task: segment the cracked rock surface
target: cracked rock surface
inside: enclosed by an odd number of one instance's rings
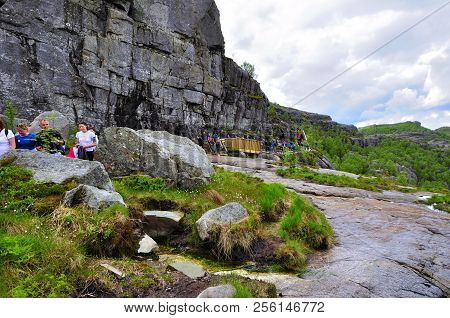
[[[418,194],[406,194],[394,192],[376,193],[354,189],[325,186],[281,178],[271,171],[225,166],[228,170],[240,170],[263,179],[268,182],[279,182],[300,193],[306,193],[310,199],[325,215],[333,227],[335,234],[335,244],[330,250],[315,254],[310,260],[307,271],[301,278],[285,276],[263,278],[274,282],[279,292],[285,297],[448,297],[450,282],[450,269],[449,265],[450,253],[450,214],[433,212],[422,205],[415,204]]]

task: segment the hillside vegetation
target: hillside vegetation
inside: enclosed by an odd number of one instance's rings
[[[431,130],[421,126],[421,122],[402,122],[404,123],[389,124],[375,125],[359,128],[359,131],[365,135],[388,134],[400,133],[411,132],[430,132]]]
[[[307,126],[305,128],[310,146],[318,150],[330,159],[336,169],[357,174],[369,176],[381,176],[394,179],[401,185],[414,185],[426,190],[441,192],[448,192],[450,179],[450,151],[416,143],[410,141],[386,138],[377,145],[364,148],[352,144],[349,137],[346,133],[333,130],[323,130],[316,126]],[[413,179],[408,182],[406,173],[398,166],[409,168],[417,175],[417,185]],[[407,123],[402,129],[412,125]],[[414,129],[418,129],[416,125],[413,125]]]

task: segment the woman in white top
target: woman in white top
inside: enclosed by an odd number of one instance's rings
[[[76,142],[78,145],[78,158],[86,160],[93,161],[95,148],[97,145],[97,139],[95,133],[87,129],[87,124],[83,122],[78,124],[79,131],[76,135]]]
[[[2,119],[0,117],[0,157],[4,155],[8,151],[16,148],[15,137],[14,133],[10,130],[7,129],[6,125]]]

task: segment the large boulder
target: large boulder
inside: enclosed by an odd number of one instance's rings
[[[202,240],[206,240],[210,238],[211,231],[218,226],[222,226],[241,223],[247,220],[249,215],[247,211],[241,204],[237,203],[230,203],[223,206],[209,211],[204,214],[196,223],[196,225],[199,235]]]
[[[160,177],[173,180],[179,186],[185,188],[191,188],[209,183],[210,178],[213,172],[213,169],[204,150],[187,138],[173,135],[164,131],[158,131],[142,130],[136,131],[129,128],[112,127],[105,129],[101,138],[102,141],[97,150],[97,159],[102,162],[111,176],[125,176],[138,173],[141,173],[155,177]]]
[[[70,207],[78,205],[85,205],[91,209],[95,211],[99,211],[101,209],[106,208],[114,204],[118,204],[126,206],[123,199],[119,193],[99,189],[95,187],[82,184],[75,188],[67,192],[62,203],[66,206]]]
[[[25,150],[11,150],[3,156],[11,158],[11,164],[15,166],[22,167],[32,171],[34,180],[38,182],[47,183],[60,183],[74,181],[80,184],[88,185],[108,191],[115,191],[110,179],[102,164],[98,162],[93,162],[76,159],[72,159],[59,155],[54,155],[43,152],[33,152]]]
[[[39,133],[41,130],[39,126],[39,122],[44,119],[48,120],[50,128],[54,129],[60,132],[64,139],[67,139],[71,130],[76,128],[75,123],[71,121],[65,116],[61,113],[57,111],[48,111],[42,113],[36,117],[30,125],[30,133]]]
[[[24,123],[29,124],[29,122],[25,119],[18,118],[14,118],[14,127],[9,127],[7,128],[15,132],[15,126],[20,123]],[[8,125],[8,121],[9,121],[7,116],[0,114],[0,120],[1,118],[4,122],[4,123]]]

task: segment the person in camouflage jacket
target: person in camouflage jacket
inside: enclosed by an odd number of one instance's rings
[[[49,123],[46,119],[39,121],[39,125],[42,130],[36,136],[36,149],[39,151],[44,151],[53,154],[60,153],[65,143],[64,139],[58,131],[49,128]]]

